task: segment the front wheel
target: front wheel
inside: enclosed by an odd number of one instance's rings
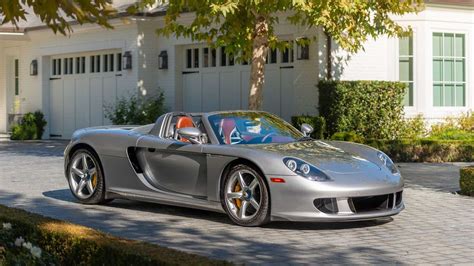
[[[67,168],[68,181],[71,192],[81,203],[88,204],[96,204],[105,203],[105,186],[103,174],[97,156],[86,149],[78,149],[72,156]]]
[[[253,168],[243,164],[233,167],[224,179],[223,186],[221,189],[221,201],[224,209],[234,223],[244,226],[260,226],[270,221],[270,215],[269,192],[263,177]]]

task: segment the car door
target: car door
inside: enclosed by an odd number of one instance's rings
[[[206,198],[207,190],[207,162],[206,155],[202,153],[202,145],[182,142],[171,139],[165,139],[151,135],[146,135],[138,140],[137,145],[137,159],[145,177],[154,187],[160,190],[182,194],[190,195],[202,198]]]

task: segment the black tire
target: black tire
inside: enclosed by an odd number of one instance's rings
[[[73,153],[73,154],[70,158],[67,168],[67,178],[70,189],[73,195],[80,203],[85,204],[104,204],[113,200],[111,199],[105,199],[106,192],[105,187],[105,182],[102,167],[99,159],[94,152],[87,149],[79,149]],[[97,175],[97,183],[94,191],[91,195],[86,198],[82,198],[77,196],[73,191],[73,186],[71,183],[71,179],[70,177],[72,164],[75,158],[84,154],[88,155],[90,159],[92,159],[93,163],[94,163]]]
[[[270,216],[271,212],[270,203],[270,197],[268,187],[265,181],[263,176],[254,168],[244,164],[240,164],[232,167],[226,176],[224,176],[221,185],[220,193],[221,203],[223,208],[226,212],[229,217],[235,224],[248,227],[252,227],[261,226],[269,222],[270,222]],[[247,171],[253,175],[258,181],[260,187],[259,194],[259,199],[260,201],[259,208],[251,219],[247,220],[242,220],[237,217],[232,211],[228,205],[226,195],[226,190],[229,182],[231,182],[231,177],[237,173],[243,171]]]

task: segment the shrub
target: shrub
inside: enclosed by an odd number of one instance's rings
[[[450,140],[474,140],[474,113],[467,113],[457,117],[447,117],[444,122],[432,125],[430,134],[429,139]]]
[[[409,140],[378,140],[370,139],[365,141],[366,144],[384,152],[391,157],[394,161],[401,162],[474,162],[474,141],[444,140],[431,140],[427,139]]]
[[[164,105],[164,96],[162,92],[157,96],[140,99],[136,96],[124,97],[120,98],[115,105],[105,107],[105,115],[114,125],[141,125],[154,123],[159,116],[166,112]]]
[[[421,138],[426,137],[427,133],[425,121],[423,116],[421,115],[417,115],[416,117],[408,119],[403,120],[401,124],[401,129],[398,138],[403,139],[417,139]]]
[[[304,123],[311,125],[314,129],[315,130],[311,133],[311,137],[315,139],[324,139],[326,131],[326,122],[324,118],[320,116],[319,116],[300,115],[302,116],[293,116],[291,119],[292,125],[299,129],[300,129],[301,125]]]
[[[41,139],[44,132],[44,128],[48,122],[44,119],[44,115],[41,111],[37,111],[33,113],[30,112],[25,114],[20,121],[19,124],[13,126],[12,129],[11,140],[37,140]]]
[[[356,133],[354,132],[336,132],[331,136],[331,140],[344,141],[354,142],[359,143],[364,143],[364,138]]]
[[[2,249],[2,233],[0,229],[0,265],[109,265],[222,265],[229,263],[210,259],[204,257],[146,243],[118,238],[86,227],[72,224],[0,205],[0,226],[4,223],[10,223],[12,227],[7,234],[11,234]],[[32,258],[27,254],[20,254],[12,241],[20,236],[42,249],[42,261]]]
[[[465,195],[472,196],[474,196],[474,166],[468,166],[470,167],[465,167],[460,169],[460,183],[461,193]]]
[[[374,81],[320,81],[318,85],[319,91],[319,107],[320,115],[326,119],[328,135],[332,135],[337,132],[354,132],[366,138],[389,139],[394,139],[400,134],[401,126],[403,122],[403,106],[402,102],[406,88],[405,84],[398,82]]]

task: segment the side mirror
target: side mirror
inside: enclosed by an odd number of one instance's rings
[[[202,133],[198,128],[192,127],[186,127],[184,128],[178,129],[177,133],[178,135],[181,139],[185,139],[194,144],[202,144],[201,138],[202,134]]]
[[[301,132],[306,136],[304,137],[308,137],[314,130],[312,126],[308,124],[304,123],[302,124],[301,125]]]

